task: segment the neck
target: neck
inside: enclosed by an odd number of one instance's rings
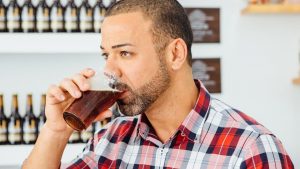
[[[198,90],[191,75],[187,77],[185,78],[176,78],[171,81],[171,85],[151,106],[145,113],[147,117],[154,129],[159,139],[164,143],[171,137],[173,136],[186,117],[194,106],[198,97]]]

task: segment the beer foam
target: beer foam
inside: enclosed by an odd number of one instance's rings
[[[114,89],[109,85],[114,83],[114,79],[110,78],[107,76],[103,74],[99,73],[97,73],[97,74],[89,79],[88,78],[90,85],[90,89],[88,90],[99,91],[120,91],[116,89]]]

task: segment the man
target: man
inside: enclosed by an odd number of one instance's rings
[[[62,114],[65,107],[76,98],[80,97],[82,92],[88,90],[87,78],[92,77],[94,73],[92,69],[87,69],[69,79],[64,79],[58,86],[54,85],[49,88],[47,95],[47,102],[46,109],[47,121],[42,130],[35,146],[23,167],[32,169],[39,168],[177,168],[294,168],[290,158],[284,149],[280,141],[268,130],[251,118],[218,100],[212,98],[200,81],[192,79],[191,55],[192,34],[189,21],[180,4],[174,0],[121,0],[112,6],[107,13],[102,25],[102,40],[101,49],[106,60],[105,71],[114,72],[122,81],[115,87],[125,92],[117,102],[120,110],[126,116],[117,118],[96,133],[94,137],[90,140],[81,154],[68,165],[60,165],[61,156],[72,131],[63,120]],[[100,113],[99,118],[108,116],[109,111]]]

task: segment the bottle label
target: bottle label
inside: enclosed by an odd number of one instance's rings
[[[81,138],[83,142],[87,142],[93,135],[93,129],[92,125],[88,127],[85,131],[81,132]]]
[[[0,30],[6,29],[5,28],[5,22],[1,20],[1,17],[0,20]]]
[[[80,14],[80,29],[84,31],[85,30],[91,30],[93,26],[92,23],[92,10],[90,9],[86,10],[85,8],[82,8]]]
[[[36,135],[35,131],[36,131],[35,121],[33,119],[29,122],[27,119],[24,123],[24,139],[25,143],[29,143],[29,142],[37,140],[36,139]]]
[[[34,17],[33,8],[29,8],[25,7],[24,8],[22,12],[22,27],[25,31],[29,29],[34,29]]]
[[[39,121],[38,128],[39,133],[40,132],[44,124],[44,121],[40,119]]]
[[[38,8],[37,13],[37,29],[40,31],[48,29],[50,25],[49,20],[49,10],[47,9]]]
[[[8,19],[7,25],[9,29],[19,29],[19,20],[20,18],[19,13],[19,9],[17,8],[9,8],[8,11],[7,19]]]
[[[66,19],[65,17],[66,23],[66,29],[68,30],[72,30],[76,29],[77,26],[76,25],[77,20],[76,19],[76,9],[67,8],[66,13]]]
[[[69,140],[70,142],[74,142],[79,140],[80,138],[80,133],[76,131],[74,131],[70,137]]]
[[[11,121],[9,124],[8,129],[9,135],[7,136],[9,136],[8,140],[9,138],[10,143],[21,142],[21,125],[20,120],[16,120],[14,124],[14,121]]]
[[[60,8],[56,9],[58,8],[54,8],[51,15],[51,27],[53,30],[62,29],[63,29],[63,22],[62,9]]]
[[[1,120],[3,121],[0,123],[1,124],[0,127],[0,143],[3,142],[7,142],[8,141],[6,136],[7,130],[7,126],[5,125],[7,125],[5,120]]]

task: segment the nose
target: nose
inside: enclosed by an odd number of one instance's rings
[[[116,76],[117,78],[121,78],[122,74],[120,68],[119,68],[117,60],[114,59],[114,57],[108,57],[104,66],[104,72],[108,74]]]

